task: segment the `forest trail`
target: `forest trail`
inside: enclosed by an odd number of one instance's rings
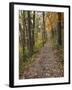
[[[35,58],[35,60],[31,65],[26,67],[24,71],[23,76],[24,79],[39,78],[46,78],[49,77],[47,78],[54,77],[63,77],[64,75],[64,69],[63,64],[60,64],[62,63],[58,61],[59,59],[60,58],[56,55],[55,54],[56,51],[52,49],[52,47],[50,43],[47,43],[43,46],[45,47],[42,47],[40,51],[38,53]]]

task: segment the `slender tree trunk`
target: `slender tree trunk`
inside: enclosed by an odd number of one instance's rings
[[[25,50],[25,12],[23,10],[23,54]]]
[[[22,36],[23,38],[22,31],[21,23],[19,23],[19,31],[20,35],[19,36],[19,40],[20,46],[22,46],[23,47]]]
[[[58,35],[58,40],[57,40],[59,45],[63,44],[62,43],[61,36],[61,13],[58,13],[58,31],[57,29]]]
[[[46,41],[44,40],[46,40],[45,33],[45,13],[43,11],[43,30],[42,34],[43,40],[43,47]]]
[[[25,47],[25,12],[24,11],[22,12],[21,10],[21,22],[19,24],[20,38],[20,42],[22,46],[23,53],[24,55]],[[23,27],[22,28],[22,26],[23,26]]]
[[[30,15],[30,11],[26,12],[28,13],[28,34],[29,44],[28,44],[29,56],[33,55],[32,54],[32,44],[31,31],[31,21],[30,17],[31,19]]]
[[[35,24],[35,12],[34,10],[33,17],[33,29],[32,33],[33,37],[33,47],[35,43],[34,36]]]
[[[33,49],[35,44],[34,32],[35,28],[35,10],[33,13],[33,22],[32,26],[33,24],[32,33],[32,51],[33,53]]]
[[[26,10],[25,13],[26,11],[25,18],[25,24],[26,28],[25,26],[26,32],[26,47],[28,51],[29,48],[29,36],[28,32],[29,34],[28,27],[28,14]]]

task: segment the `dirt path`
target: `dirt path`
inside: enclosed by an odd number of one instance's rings
[[[38,54],[35,58],[35,60],[33,64],[30,65],[32,66],[27,66],[24,72],[23,77],[23,78],[27,79],[32,78],[40,78],[55,77],[63,77],[64,73],[63,63],[62,65],[61,62],[58,62],[59,57],[53,53],[55,53],[56,52],[52,50],[52,47],[50,43],[46,43],[44,47],[40,50]]]

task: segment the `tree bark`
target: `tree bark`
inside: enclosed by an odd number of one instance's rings
[[[21,10],[21,22],[19,24],[20,38],[20,42],[22,46],[23,53],[24,55],[25,47],[25,12],[24,11],[22,12]],[[23,26],[23,27],[22,28],[22,26]]]
[[[61,36],[61,13],[58,13],[58,27],[57,25],[58,29],[57,31],[58,33],[58,40],[57,40],[59,45],[63,44],[62,43]]]
[[[25,49],[25,12],[23,10],[23,53]]]
[[[43,47],[46,41],[45,38],[46,40],[45,33],[45,13],[43,11],[43,30],[42,34],[43,42]]]
[[[28,13],[28,36],[29,42],[28,44],[29,56],[33,55],[32,54],[32,44],[31,31],[31,22],[30,15],[30,11],[26,12]]]
[[[32,53],[34,48],[35,42],[34,34],[35,26],[35,10],[33,13],[33,16],[32,20],[33,18],[32,29]]]
[[[34,37],[34,33],[35,25],[35,12],[34,10],[33,17],[33,29],[32,33],[33,37],[33,47],[35,43]]]

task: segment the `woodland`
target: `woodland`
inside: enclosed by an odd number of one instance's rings
[[[39,11],[31,11],[19,10],[19,79],[24,79],[41,78],[48,78],[59,77],[63,77],[64,75],[64,13],[62,12]]]

